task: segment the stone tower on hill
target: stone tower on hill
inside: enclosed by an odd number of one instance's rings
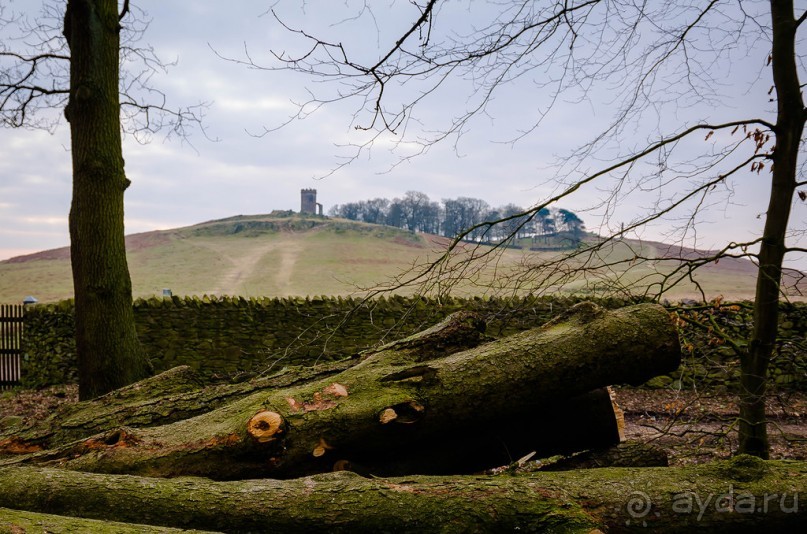
[[[301,204],[300,213],[303,214],[322,215],[323,209],[322,204],[316,202],[317,190],[315,189],[301,189]]]

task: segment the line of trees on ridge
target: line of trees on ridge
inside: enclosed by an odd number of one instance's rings
[[[493,208],[483,199],[464,197],[432,201],[424,192],[408,191],[403,198],[378,198],[335,205],[329,211],[330,216],[369,223],[386,225],[406,229],[413,232],[423,232],[452,238],[469,228],[487,221],[499,221],[526,211],[515,203]],[[542,238],[547,245],[550,238],[557,238],[564,244],[577,245],[585,234],[585,223],[573,212],[565,209],[543,208],[531,220],[528,214],[499,223],[477,228],[466,237],[475,242],[499,242],[515,234],[515,239],[532,238],[536,243]]]

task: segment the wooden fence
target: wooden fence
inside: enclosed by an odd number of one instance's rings
[[[0,390],[8,389],[18,384],[20,380],[22,349],[21,351],[21,342],[23,327],[23,305],[0,305]]]

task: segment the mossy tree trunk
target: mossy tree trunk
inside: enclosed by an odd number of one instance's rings
[[[73,171],[73,194],[69,220],[75,301],[76,347],[79,364],[79,394],[81,399],[89,399],[144,378],[148,372],[147,360],[136,335],[132,302],[132,292],[124,241],[124,192],[130,183],[125,175],[122,153],[119,96],[119,17],[117,0],[68,0],[64,22],[64,34],[70,49],[70,95],[65,115],[70,124]]]
[[[446,477],[364,478],[352,473],[332,473],[291,480],[253,480],[218,482],[192,477],[165,479],[74,472],[58,469],[26,467],[0,468],[0,505],[15,509],[88,518],[232,532],[586,532],[692,532],[799,532],[807,521],[807,508],[799,500],[807,491],[807,466],[806,462],[764,461],[745,455],[724,462],[671,468],[610,468],[560,472],[541,472],[522,475]]]
[[[608,395],[592,391],[614,383],[639,384],[656,375],[674,370],[681,360],[677,332],[667,312],[661,306],[646,304],[607,312],[587,303],[545,326],[457,352],[456,345],[417,336],[382,348],[341,373],[285,388],[262,390],[193,418],[151,428],[119,428],[64,446],[1,462],[48,463],[83,471],[171,476],[198,475],[221,479],[268,476],[285,478],[343,468],[346,462],[368,468],[372,474],[466,472],[507,463],[535,450],[547,455],[576,449],[574,444],[564,444],[567,432],[553,433],[562,421],[574,420],[577,413],[588,413],[591,421],[603,418],[597,410],[574,410],[575,397],[595,394],[614,417]],[[596,447],[584,431],[592,426],[580,416],[578,448]],[[608,432],[604,446],[614,442],[613,430]]]

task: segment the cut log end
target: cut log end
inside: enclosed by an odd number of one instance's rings
[[[248,432],[252,438],[261,443],[272,441],[277,438],[282,431],[283,418],[280,414],[270,411],[261,411],[254,415],[249,421],[247,427]]]

